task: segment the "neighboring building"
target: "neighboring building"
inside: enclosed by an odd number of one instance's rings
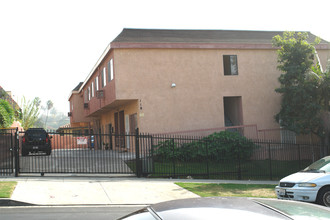
[[[13,108],[15,110],[19,110],[20,108],[18,104],[16,102],[12,97],[12,95],[10,91],[5,91],[0,85],[0,99],[2,99],[8,101]]]
[[[273,91],[279,86],[278,78],[281,73],[277,70],[277,54],[271,43],[272,37],[284,32],[252,31],[202,30],[160,30],[138,29],[124,29],[108,46],[93,68],[85,81],[77,86],[69,96],[70,105],[71,127],[84,127],[88,126],[96,132],[108,132],[111,126],[115,133],[124,133],[133,132],[138,127],[141,132],[156,133],[163,133],[224,127],[231,126],[256,125],[257,129],[268,129],[279,128],[278,124],[273,120],[280,107],[280,96]],[[330,57],[330,48],[328,42],[321,40],[320,44],[316,46],[321,62],[325,66],[327,61]],[[309,32],[311,42],[316,37]]]
[[[12,97],[12,93],[9,91],[5,91],[0,85],[0,99],[2,99],[8,101],[15,111],[15,114],[18,114],[18,111],[22,110],[20,108],[20,107]],[[16,121],[15,120],[11,126],[11,128],[15,128],[18,127],[20,131],[24,129],[22,128],[20,122]]]

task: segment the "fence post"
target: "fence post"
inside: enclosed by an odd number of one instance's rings
[[[14,131],[10,130],[10,135],[11,133],[10,140],[10,166],[11,170],[10,173],[13,174],[14,172],[14,158],[15,150],[14,152],[15,146],[15,140],[14,140],[16,137],[16,135],[13,136],[13,132]]]
[[[176,173],[175,160],[175,149],[174,138],[171,139],[172,145],[173,159],[172,163],[173,161],[173,175],[174,173],[173,177],[175,178]]]
[[[15,137],[15,145],[14,149],[15,165],[15,177],[18,177],[19,171],[19,134],[18,127],[16,128]]]
[[[101,128],[99,128],[99,142],[98,149],[102,150],[103,149],[102,144],[103,146],[102,139],[101,131],[102,133]]]
[[[270,176],[270,180],[272,180],[272,164],[271,159],[272,161],[271,156],[270,141],[268,141],[268,145],[269,159],[269,164]]]
[[[112,136],[112,126],[110,123],[109,128],[109,143],[110,141],[109,145],[111,146],[109,146],[111,150],[113,149]]]
[[[209,145],[209,141],[206,141],[206,155],[207,155],[206,159],[207,157],[206,162],[207,168],[206,166],[207,170],[207,176],[209,180],[210,178],[209,163],[209,156],[210,156],[208,152]]]
[[[139,130],[137,127],[135,137],[135,146],[136,162],[136,173],[137,177],[141,177],[142,169],[140,158],[139,140]]]
[[[242,179],[241,168],[240,152],[240,149],[238,149],[238,155],[237,153],[238,161],[238,180],[241,180]],[[239,144],[238,146],[240,146]]]
[[[151,145],[151,149],[149,151],[148,155],[150,158],[152,162],[152,173],[149,174],[154,174],[155,169],[154,160],[154,152],[153,145],[154,147],[153,140],[153,136],[149,134],[148,137],[150,137]],[[151,158],[150,156],[151,153]]]
[[[301,168],[301,155],[300,148],[300,144],[298,144],[298,157],[299,161],[298,165],[299,167],[299,171]]]

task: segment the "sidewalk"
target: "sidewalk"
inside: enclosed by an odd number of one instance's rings
[[[240,183],[277,184],[277,181],[243,181],[211,180],[175,179],[154,179],[130,177],[115,178],[103,177],[80,177],[46,176],[44,177],[0,177],[0,181],[17,181],[18,183],[12,195],[11,200],[38,205],[128,205],[142,205],[156,203],[175,199],[199,197],[199,196],[176,185],[175,182],[191,182],[214,183]]]

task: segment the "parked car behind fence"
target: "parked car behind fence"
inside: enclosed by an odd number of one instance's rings
[[[43,152],[47,154],[45,155],[50,155],[51,153],[51,142],[50,140],[51,138],[47,132],[42,128],[29,128],[25,133],[22,139],[22,156],[26,156],[30,153],[38,153]]]

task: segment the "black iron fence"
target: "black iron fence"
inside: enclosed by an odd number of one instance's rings
[[[98,174],[134,174],[133,170],[125,162],[135,158],[135,152],[132,147],[121,146],[117,145],[118,141],[124,140],[128,143],[132,142],[135,136],[126,135],[115,140],[111,134],[94,134],[88,135],[76,133],[60,133],[50,131],[49,133],[49,140],[51,147],[51,152],[42,152],[41,148],[30,151],[26,154],[22,155],[24,148],[24,132],[20,132],[19,139],[19,173],[39,173],[43,174],[48,173],[63,173]]]
[[[15,146],[15,135],[16,129],[0,129],[0,175],[9,175],[13,173],[14,169],[14,163],[13,150]]]
[[[321,158],[323,150],[323,146],[315,144],[305,144],[283,143],[276,141],[254,140],[244,139],[238,140],[228,139],[228,140],[193,137],[158,135],[149,135],[141,138],[148,138],[151,143],[148,156],[144,158],[144,162],[148,168],[143,170],[143,175],[148,175],[152,177],[196,178],[227,179],[266,180],[278,180],[288,175],[298,171],[306,167],[313,162]]]
[[[139,133],[120,135],[112,133],[106,134],[89,134],[49,132],[51,147],[51,154],[37,150],[22,154],[24,132],[19,132],[11,130],[6,131],[2,130],[0,134],[0,175],[28,173],[42,174],[49,173],[55,173],[124,174],[153,177],[194,178],[229,179],[262,180],[277,180],[285,176],[298,171],[304,168],[311,163],[321,158],[324,151],[323,146],[314,144],[304,144],[282,143],[277,141],[251,140],[245,138],[221,137],[216,136],[208,137],[197,137],[173,135],[156,135]]]

